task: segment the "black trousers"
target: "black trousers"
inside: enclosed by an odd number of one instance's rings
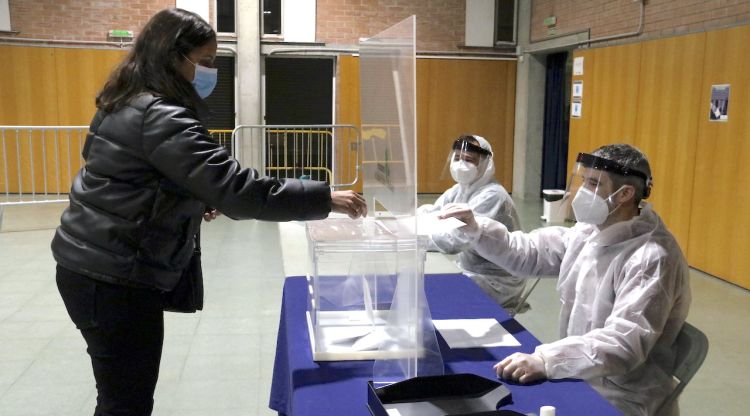
[[[91,358],[98,395],[94,416],[150,416],[153,408],[153,395],[158,377],[164,334],[163,305],[163,295],[157,291],[123,286],[97,281],[57,265],[57,285],[71,319],[82,334],[88,346],[87,351]]]

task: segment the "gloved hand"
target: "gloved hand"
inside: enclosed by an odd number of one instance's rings
[[[515,381],[522,383],[529,383],[541,379],[546,378],[545,362],[541,356],[537,354],[513,353],[492,367],[496,370],[498,377],[508,380]]]
[[[438,218],[443,219],[451,217],[454,217],[467,224],[458,229],[470,235],[476,234],[479,228],[472,211],[468,204],[454,203],[450,203],[444,207]]]

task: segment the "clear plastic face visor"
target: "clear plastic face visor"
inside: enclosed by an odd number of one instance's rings
[[[616,162],[593,155],[584,153],[579,153],[577,160],[570,174],[568,184],[564,196],[564,205],[568,206],[572,205],[574,215],[579,222],[585,216],[591,216],[592,220],[583,222],[597,223],[596,218],[606,218],[612,205],[611,197],[619,191],[612,179],[611,173],[623,176],[634,176],[642,178],[646,183],[650,183],[645,173],[624,166]],[[648,186],[644,197],[648,196]]]
[[[483,173],[492,154],[489,150],[483,148],[470,136],[462,136],[455,140],[446,160],[441,176],[441,180],[452,180],[458,183],[469,183],[476,179]]]

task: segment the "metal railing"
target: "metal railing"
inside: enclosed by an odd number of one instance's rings
[[[327,125],[297,126],[288,125],[284,126],[239,126],[233,130],[209,130],[216,142],[229,149],[237,159],[243,152],[251,156],[248,160],[255,160],[252,153],[257,152],[259,164],[253,166],[263,174],[281,178],[306,178],[325,181],[335,187],[353,186],[358,180],[360,158],[359,153],[360,139],[359,130],[353,125]],[[81,155],[89,126],[0,126],[0,206],[64,202],[68,202],[68,193],[73,179],[84,163]]]
[[[263,175],[281,178],[300,178],[324,181],[334,187],[351,187],[359,181],[361,137],[359,129],[353,125],[240,125],[232,132],[232,153],[239,160],[248,162],[249,166],[259,169]]]
[[[228,150],[232,151],[232,134],[234,130],[230,129],[211,129],[213,130],[208,130],[210,135],[216,142],[224,147]]]
[[[72,179],[83,164],[81,153],[89,126],[0,126],[0,206],[7,205],[50,203],[66,201]]]

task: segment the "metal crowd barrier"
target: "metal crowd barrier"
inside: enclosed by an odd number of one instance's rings
[[[232,132],[232,152],[238,160],[249,161],[250,165],[260,170],[263,175],[281,178],[299,178],[325,181],[333,187],[351,187],[359,181],[361,137],[359,129],[353,125],[240,125]]]
[[[226,148],[227,150],[231,151],[232,145],[232,137],[233,129],[214,129],[209,131],[209,133],[214,140],[219,144]]]
[[[67,195],[73,178],[83,163],[81,153],[89,126],[0,126],[0,208],[5,205],[36,204],[68,201]]]
[[[325,181],[335,187],[353,186],[358,180],[360,158],[359,154],[360,138],[359,130],[353,125],[286,125],[282,126],[239,126],[233,130],[209,130],[210,135],[220,144],[228,148],[237,159],[243,151],[251,156],[256,152],[262,162],[256,167],[263,174],[280,178],[306,178]],[[0,126],[0,206],[65,202],[73,179],[83,163],[81,154],[88,131],[88,126]]]

